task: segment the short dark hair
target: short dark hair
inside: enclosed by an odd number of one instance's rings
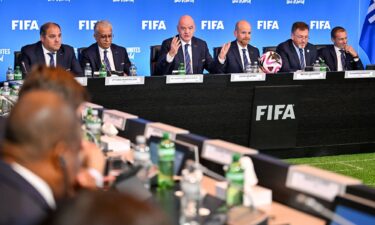
[[[305,29],[309,30],[309,26],[304,22],[299,21],[294,23],[293,23],[291,31],[293,34],[297,29],[302,30],[307,30]]]
[[[340,32],[346,32],[346,29],[340,26],[338,26],[334,27],[331,31],[331,38],[335,38],[337,33]]]
[[[44,24],[40,27],[40,36],[45,36],[47,32],[47,31],[51,26],[55,26],[59,28],[60,30],[61,32],[61,30],[60,26],[56,23],[52,22],[48,22]]]

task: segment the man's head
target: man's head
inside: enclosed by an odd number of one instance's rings
[[[251,39],[251,26],[247,21],[243,20],[240,21],[235,24],[235,29],[234,34],[236,38],[238,43],[243,47],[246,47],[249,43]]]
[[[195,25],[194,21],[191,16],[187,15],[183,15],[185,16],[180,17],[177,27],[177,30],[181,39],[185,42],[189,42],[192,38],[194,35],[195,29]]]
[[[55,92],[68,102],[72,107],[73,109],[77,109],[84,101],[88,101],[89,99],[86,89],[77,82],[72,74],[60,68],[51,68],[44,66],[36,66],[30,73],[26,78],[20,91],[19,96],[20,98],[27,93],[34,90],[47,90]]]
[[[307,24],[303,22],[295,22],[292,27],[291,34],[291,38],[294,44],[299,48],[305,48],[308,42],[309,36],[309,28]]]
[[[335,46],[336,46],[341,49],[345,49],[345,47],[347,44],[347,33],[345,29],[345,28],[338,26],[336,27],[334,27],[331,32],[331,39]]]
[[[46,182],[51,188],[56,199],[63,197],[72,191],[76,175],[80,166],[81,132],[79,120],[74,109],[60,96],[52,91],[40,90],[34,90],[23,95],[11,111],[6,128],[3,150],[3,156],[4,160],[10,163],[15,162],[27,168],[33,172]]]
[[[101,20],[96,23],[94,27],[94,37],[97,42],[97,43],[101,48],[106,49],[110,48],[110,47],[112,43],[113,35],[112,30],[112,26],[110,22],[105,20]]]
[[[43,24],[40,29],[40,39],[43,45],[47,50],[51,52],[55,52],[59,50],[61,46],[61,40],[62,42],[61,34],[61,30],[59,25],[55,23],[51,22],[50,22]]]

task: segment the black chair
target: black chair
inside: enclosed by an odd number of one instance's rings
[[[370,64],[366,66],[366,70],[375,70],[375,64]]]
[[[213,53],[214,60],[215,58],[216,60],[220,52],[222,47],[214,47],[213,50],[214,55]]]
[[[156,69],[157,62],[160,54],[161,49],[161,45],[153,45],[155,46],[150,46],[150,74],[151,76],[156,75],[158,75]]]
[[[269,51],[273,51],[276,52],[276,50],[277,46],[267,46],[263,47],[263,54]]]
[[[317,50],[319,51],[319,50],[327,47],[331,45],[329,44],[319,44],[315,45]]]
[[[21,70],[22,69],[21,60],[21,51],[14,51],[14,68],[15,70],[16,66],[20,66]]]
[[[79,62],[81,62],[82,52],[82,51],[86,49],[88,47],[80,47],[82,48],[78,48],[77,51],[77,58]]]

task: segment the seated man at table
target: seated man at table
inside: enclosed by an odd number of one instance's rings
[[[21,66],[23,74],[26,74],[31,71],[31,67],[38,64],[41,65],[46,65],[52,67],[58,66],[63,68],[68,71],[71,71],[74,75],[78,76],[82,76],[83,74],[82,70],[78,61],[75,56],[74,49],[68,45],[62,44],[62,38],[61,29],[59,25],[53,22],[49,22],[44,24],[40,28],[40,40],[36,43],[22,47],[21,52]]]
[[[304,70],[306,66],[312,66],[315,62],[317,58],[317,52],[316,47],[308,42],[309,36],[309,28],[307,24],[303,22],[295,22],[292,27],[291,32],[291,39],[279,44],[277,47],[276,52],[281,56],[282,60],[282,67],[280,72],[293,72],[299,70]]]
[[[259,50],[255,47],[249,44],[251,37],[251,25],[247,21],[243,20],[236,23],[234,33],[236,40],[229,43],[224,44],[221,49],[219,56],[219,62],[223,65],[222,69],[222,73],[241,73],[245,71],[246,66],[258,61],[259,55]]]
[[[179,34],[172,38],[163,41],[159,58],[157,64],[156,74],[161,75],[165,75],[172,74],[172,71],[178,70],[180,63],[185,65],[186,74],[202,74],[205,68],[211,73],[215,73],[219,72],[218,63],[212,59],[212,57],[209,52],[206,42],[198,38],[194,37],[195,28],[196,28],[193,18],[189,15],[185,15],[180,18],[177,26],[177,30]]]
[[[93,71],[98,71],[103,63],[105,66],[108,73],[111,73],[111,71],[115,71],[119,72],[123,75],[129,75],[129,68],[131,64],[128,55],[127,51],[125,48],[112,43],[113,38],[112,27],[111,22],[103,20],[97,22],[94,27],[94,37],[97,42],[82,51],[81,64],[82,68],[85,68],[86,63],[90,63],[91,67]]]
[[[363,70],[364,68],[362,63],[358,55],[358,54],[352,46],[348,45],[348,40],[346,31],[343,27],[339,27],[339,26],[332,29],[331,34],[331,38],[333,45],[328,46],[319,50],[318,54],[321,59],[325,61],[331,72],[332,71],[358,70]]]

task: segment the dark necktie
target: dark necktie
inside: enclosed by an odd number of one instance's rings
[[[191,63],[189,52],[188,50],[189,44],[185,44],[185,51],[184,56],[185,54],[184,58],[185,56],[185,66],[186,74],[192,74]]]
[[[111,69],[108,57],[107,56],[108,51],[106,50],[104,50],[104,62],[106,67],[106,71],[109,72],[111,72]]]
[[[243,53],[243,57],[244,67],[244,71],[246,71],[246,67],[248,66],[249,62],[247,58],[246,53],[247,49],[242,49]]]
[[[303,71],[305,67],[304,57],[304,53],[302,48],[299,48],[300,58],[300,66]]]
[[[50,57],[50,61],[49,66],[51,67],[55,67],[54,54],[56,53],[50,52],[48,53],[47,53]]]
[[[345,52],[342,48],[341,50],[339,50],[341,54],[341,58],[342,68],[344,70],[346,70],[346,63]]]

